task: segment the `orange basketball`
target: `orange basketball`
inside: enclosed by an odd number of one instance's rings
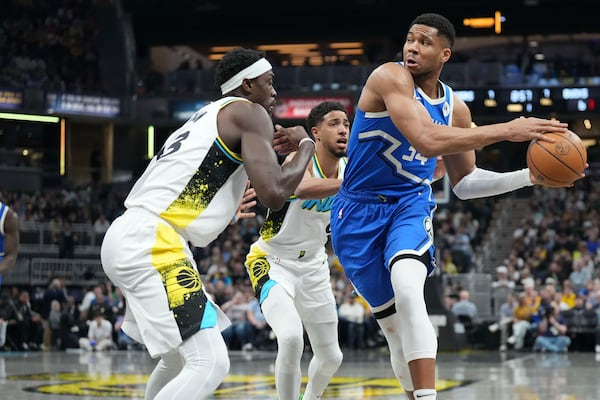
[[[572,131],[568,131],[566,134],[560,133],[550,133],[546,134],[557,140],[553,143],[544,141],[533,140],[528,147],[526,161],[530,170],[539,182],[546,186],[555,187],[567,186],[575,181],[579,179],[586,167],[587,159],[587,152],[580,137]]]

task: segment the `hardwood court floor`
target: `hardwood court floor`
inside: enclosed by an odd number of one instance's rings
[[[444,353],[439,355],[437,384],[438,400],[600,400],[600,357],[593,353],[541,354],[482,351],[463,353]],[[145,382],[155,363],[144,351],[115,351],[108,353],[70,353],[60,352],[0,353],[0,400],[53,400],[57,399],[78,400],[88,399],[95,400],[142,399]],[[361,352],[344,351],[344,362],[324,395],[324,399],[371,400],[405,399],[402,390],[393,377],[386,349]],[[231,373],[214,395],[213,399],[275,400],[273,369],[275,353],[256,351],[251,353],[231,352]],[[305,375],[309,357],[306,353],[302,365]]]

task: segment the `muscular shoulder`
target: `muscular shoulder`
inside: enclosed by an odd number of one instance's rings
[[[19,219],[17,213],[11,209],[7,207],[6,212],[3,223],[4,224],[3,229],[4,234],[13,234],[19,231]]]
[[[219,111],[217,122],[218,131],[220,136],[231,149],[239,150],[242,134],[247,133],[253,134],[265,132],[266,127],[272,126],[272,122],[270,117],[266,110],[260,105],[255,103],[244,101],[237,101],[229,104]],[[268,128],[266,132],[271,131]]]
[[[229,127],[246,128],[255,124],[264,123],[265,120],[271,120],[266,110],[261,105],[247,101],[235,101],[227,105],[219,112],[218,121],[219,125],[225,124]]]
[[[414,91],[414,82],[411,74],[400,64],[393,62],[388,62],[377,67],[370,75],[365,84],[359,100],[359,107],[364,111],[382,111],[386,109],[385,104],[397,96],[408,96],[412,98]]]
[[[366,84],[381,85],[382,88],[389,88],[389,85],[408,85],[412,89],[414,86],[414,82],[411,74],[404,66],[395,62],[387,62],[377,67],[371,74]]]

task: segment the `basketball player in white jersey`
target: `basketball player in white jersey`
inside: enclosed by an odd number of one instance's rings
[[[277,339],[278,349],[275,366],[275,378],[278,400],[298,400],[301,387],[301,359],[304,347],[303,331],[305,327],[314,354],[308,367],[308,383],[303,396],[303,400],[314,400],[320,397],[342,361],[342,353],[339,346],[337,309],[330,282],[329,266],[325,246],[329,236],[329,218],[332,199],[339,189],[346,162],[346,147],[350,124],[344,106],[337,102],[326,101],[314,107],[307,118],[307,125],[317,143],[316,151],[301,183],[281,210],[269,210],[260,232],[260,238],[252,245],[245,262],[254,290],[266,319]],[[296,156],[292,153],[286,161],[293,160]]]
[[[274,88],[272,67],[260,51],[238,48],[226,53],[215,70],[215,80],[224,96],[199,110],[168,138],[131,190],[125,201],[126,212],[112,223],[105,236],[101,250],[101,259],[105,273],[123,292],[127,301],[127,310],[122,329],[131,337],[144,344],[153,358],[161,357],[147,383],[145,398],[165,400],[182,399],[206,399],[221,384],[229,369],[229,360],[225,344],[220,331],[230,322],[206,294],[188,244],[199,247],[207,246],[227,227],[237,211],[249,178],[259,200],[267,207],[280,209],[301,181],[305,169],[315,150],[315,144],[302,126],[290,128],[277,127],[275,149],[297,150],[295,158],[281,167],[274,149],[274,129],[271,117],[277,93]]]

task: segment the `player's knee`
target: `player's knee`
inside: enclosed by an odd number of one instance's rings
[[[225,378],[229,372],[230,368],[230,361],[229,357],[219,357],[215,360],[214,361],[214,365],[213,370],[217,374],[223,377],[221,380]]]
[[[422,293],[413,286],[400,283],[394,287],[395,291],[395,302],[396,310],[399,315],[406,315],[416,310],[415,305],[424,301]]]
[[[323,361],[323,369],[329,372],[335,372],[340,366],[343,360],[343,354],[339,348],[335,348],[330,351],[327,356]]]
[[[298,334],[291,332],[287,332],[277,336],[277,340],[279,351],[282,351],[288,354],[288,356],[299,358],[301,357],[304,347],[304,338],[302,334]]]

